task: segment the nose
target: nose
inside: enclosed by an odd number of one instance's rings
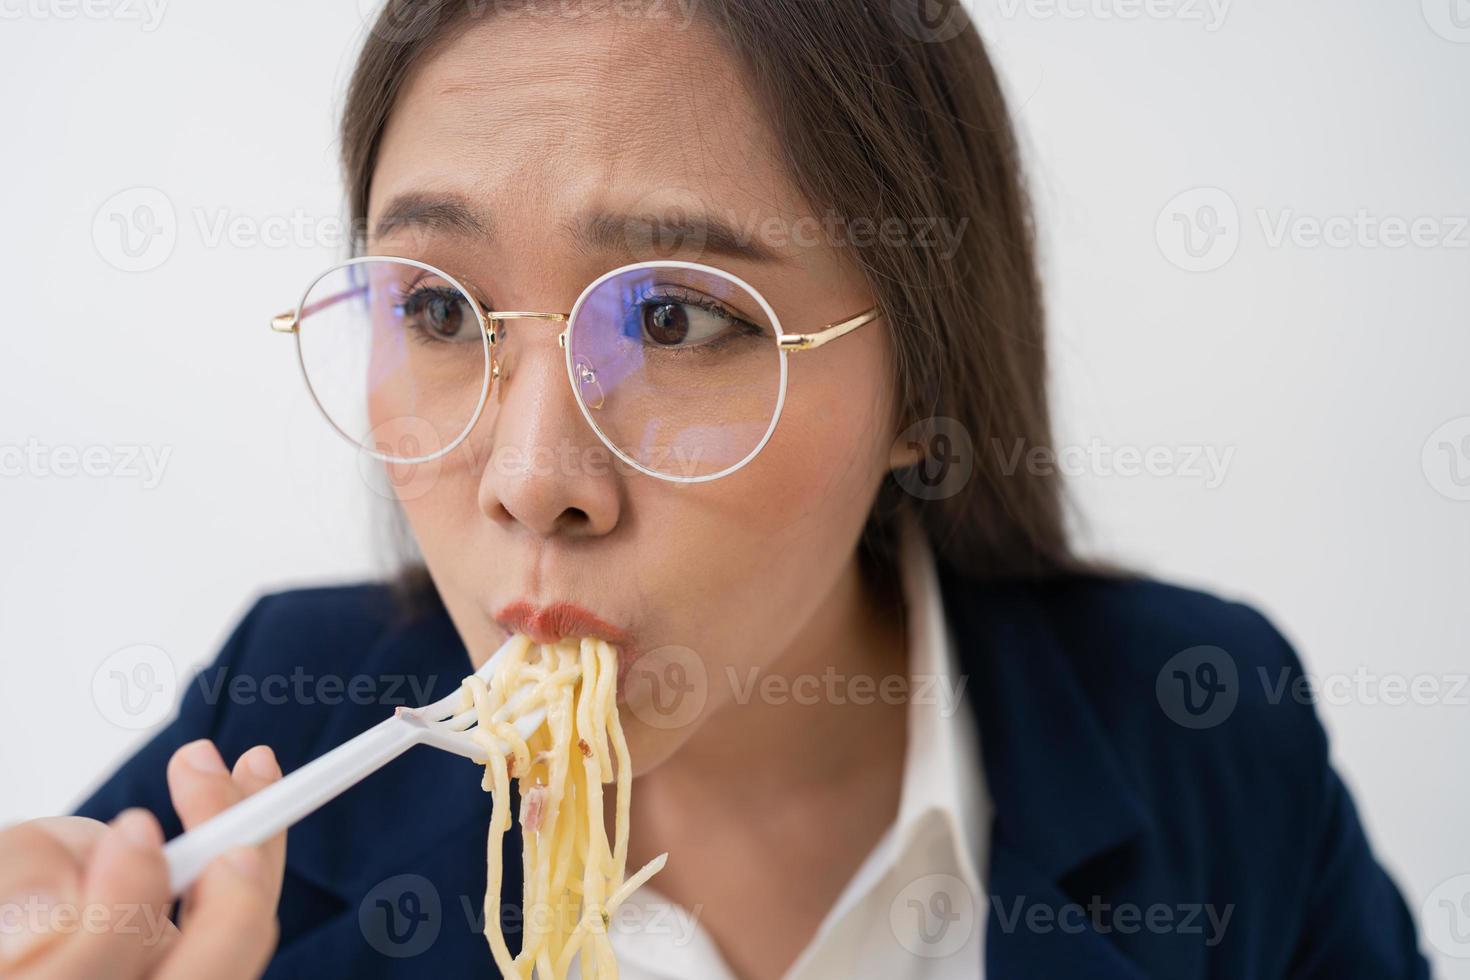
[[[500,349],[504,367],[492,387],[491,453],[478,487],[478,506],[487,517],[506,526],[518,526],[540,537],[587,538],[608,534],[618,525],[622,504],[620,479],[612,464],[613,458],[586,422],[568,382],[563,352],[549,330],[537,330],[529,321],[520,329],[511,328],[508,344]]]

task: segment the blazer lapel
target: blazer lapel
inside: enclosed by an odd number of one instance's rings
[[[991,905],[986,940],[988,975],[1009,978],[1072,976],[1135,978],[1145,975],[1101,931],[1088,895],[1070,895],[1066,886],[1069,875],[1090,866],[1089,889],[1096,890],[1127,875],[1133,844],[1151,829],[1150,817],[1129,785],[1104,728],[1078,687],[1075,670],[1046,616],[1033,585],[978,585],[942,565],[940,583],[961,669],[969,674],[987,785],[994,812],[986,896]]]
[[[428,747],[415,747],[294,826],[288,833],[287,871],[299,908],[284,897],[281,910],[282,942],[271,975],[291,976],[330,961],[344,975],[424,975],[426,970],[457,974],[469,963],[482,964],[485,976],[495,972],[483,934],[483,899],[486,886],[485,847],[492,797],[480,788],[481,768],[465,759]],[[450,694],[473,669],[467,653],[447,615],[441,612],[401,626],[383,637],[353,667],[354,677],[368,677],[383,697],[314,708],[323,714],[318,736],[281,761],[288,772],[385,719],[398,703],[416,706]],[[518,942],[521,859],[520,835],[515,830],[504,837],[502,923],[513,949]]]

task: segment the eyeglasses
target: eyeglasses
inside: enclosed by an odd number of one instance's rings
[[[751,461],[768,442],[780,418],[788,384],[787,354],[819,348],[878,318],[877,308],[809,333],[785,334],[775,311],[755,288],[732,274],[703,264],[675,261],[643,262],[611,270],[586,287],[569,313],[491,311],[458,279],[429,264],[405,258],[366,256],[332,267],[309,284],[296,308],[272,319],[272,330],[295,334],[302,373],[313,399],[334,429],[363,452],[389,463],[414,464],[442,458],[466,440],[484,412],[495,384],[505,384],[509,366],[505,350],[507,321],[536,320],[565,325],[557,337],[573,393],[585,419],[611,453],[641,473],[673,482],[699,484],[731,474]]]

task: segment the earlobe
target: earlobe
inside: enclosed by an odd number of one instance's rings
[[[898,470],[916,466],[925,458],[924,443],[909,437],[914,431],[911,427],[898,437],[891,445],[889,457],[889,470]]]

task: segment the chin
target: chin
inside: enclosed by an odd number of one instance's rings
[[[627,741],[632,764],[632,774],[636,778],[653,771],[670,759],[687,741],[693,732],[693,728],[670,731],[651,728],[635,718],[630,718],[625,706],[621,712],[625,737]]]

